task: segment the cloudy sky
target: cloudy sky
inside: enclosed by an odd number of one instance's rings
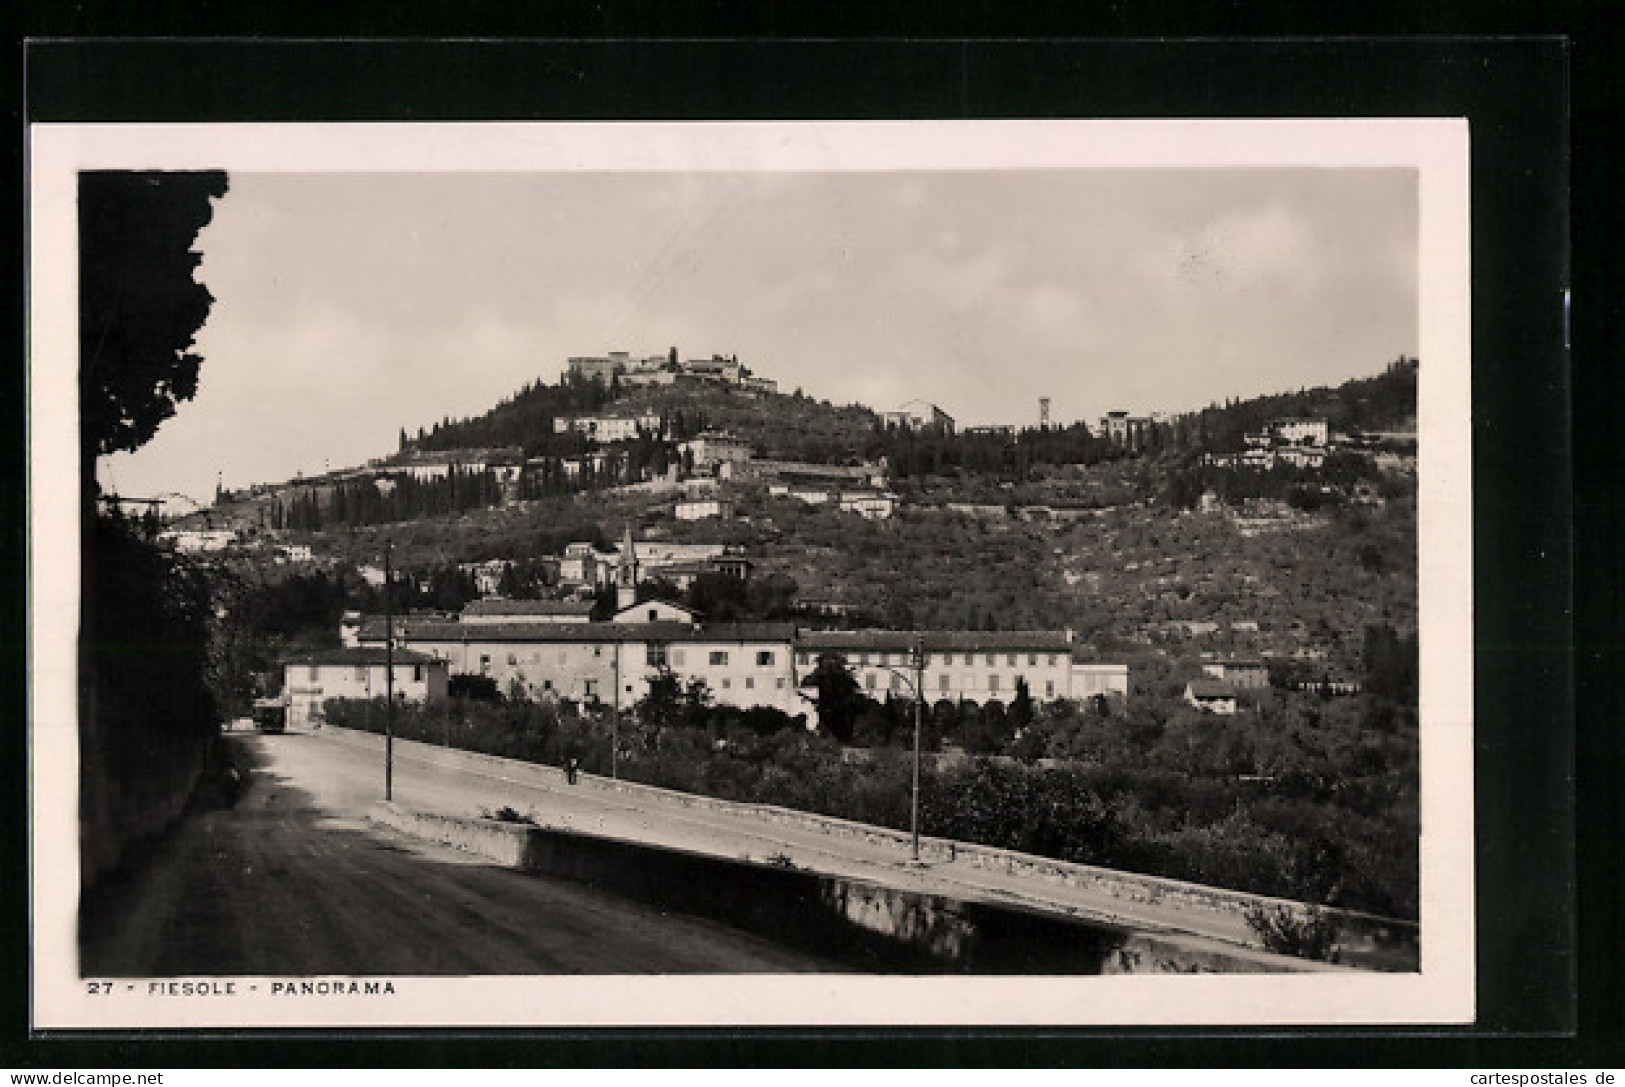
[[[320,175],[238,173],[199,240],[201,277],[217,299],[197,346],[205,358],[200,391],[144,450],[105,461],[102,478],[123,493],[212,495],[217,472],[229,488],[355,464],[395,450],[397,430],[481,412],[531,379],[556,380],[567,356],[620,349],[647,356],[677,346],[684,358],[735,353],[758,373],[826,400],[885,408],[919,396],[936,402],[962,424],[1036,421],[1038,396],[1051,396],[1054,419],[1092,421],[1108,409],[1181,411],[1212,402],[1375,374],[1396,355],[1417,353],[1417,174],[1411,169],[1029,169],[853,173],[605,173]]]

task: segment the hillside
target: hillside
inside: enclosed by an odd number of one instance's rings
[[[713,383],[688,382],[621,391],[617,384],[607,388],[599,382],[568,378],[558,385],[530,384],[482,415],[455,421],[448,419],[404,442],[402,450],[433,451],[472,448],[523,447],[527,456],[577,453],[580,443],[576,436],[554,434],[554,418],[593,413],[627,416],[651,413],[661,416],[674,440],[682,440],[709,428],[728,431],[750,442],[763,456],[819,462],[841,462],[855,457],[873,438],[876,416],[861,405],[837,406],[795,392],[787,395]]]
[[[1199,458],[1282,416],[1321,413],[1345,432],[1414,430],[1416,362],[1402,359],[1378,375],[1337,386],[1233,402],[1155,426],[1134,449],[1074,427],[1007,437],[880,431],[865,407],[838,407],[808,398],[698,382],[631,390],[616,398],[595,380],[529,386],[477,419],[446,422],[408,444],[409,449],[547,443],[555,413],[597,410],[658,413],[679,433],[709,426],[739,434],[765,456],[829,462],[886,456],[901,505],[895,517],[879,522],[769,494],[763,482],[706,483],[733,505],[733,519],[686,522],[674,518],[675,483],[623,486],[614,480],[585,480],[553,493],[445,483],[453,504],[407,520],[375,515],[342,489],[371,493],[364,479],[324,492],[313,480],[292,487],[306,515],[282,518],[275,497],[268,513],[247,503],[217,507],[210,516],[256,522],[272,537],[308,542],[320,561],[343,568],[378,562],[384,539],[393,540],[399,567],[425,576],[450,564],[501,561],[533,564],[575,540],[614,541],[625,527],[678,540],[740,545],[763,574],[793,578],[801,601],[837,605],[850,617],[898,626],[1074,628],[1094,641],[1144,645],[1198,639],[1204,646],[1346,655],[1373,621],[1415,629],[1415,477],[1340,453],[1319,469],[1249,470],[1202,465]],[[414,485],[400,482],[393,505]]]

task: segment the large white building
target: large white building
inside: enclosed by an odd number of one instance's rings
[[[882,699],[888,692],[897,697],[911,697],[910,688],[915,679],[915,654],[920,652],[926,699],[932,703],[943,701],[1008,704],[1016,696],[1017,680],[1025,680],[1030,697],[1038,703],[1073,697],[1073,643],[1063,631],[1006,631],[1002,632],[865,630],[803,632],[796,642],[797,667],[808,675],[823,655],[838,655],[844,660],[866,695]]]
[[[488,676],[504,691],[521,691],[530,698],[558,697],[628,709],[648,693],[648,680],[665,669],[683,682],[704,679],[715,703],[740,707],[769,706],[793,715],[809,711],[796,689],[792,650],[795,629],[787,624],[716,624],[701,626],[681,621],[621,621],[606,623],[552,624],[482,624],[446,623],[404,624],[401,632],[412,649],[446,663],[452,673]]]

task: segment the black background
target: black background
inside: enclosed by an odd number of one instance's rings
[[[75,7],[27,15],[33,43],[15,42],[24,98],[11,115],[33,121],[222,121],[1464,116],[1471,120],[1479,1009],[1476,1027],[1408,1030],[966,1030],[644,1031],[172,1036],[27,1034],[26,792],[0,789],[7,899],[1,1064],[13,1067],[575,1065],[1391,1065],[1582,1068],[1620,1065],[1620,807],[1609,786],[1620,768],[1616,615],[1614,385],[1619,302],[1598,287],[1576,292],[1576,366],[1564,349],[1563,290],[1570,285],[1570,150],[1575,154],[1574,265],[1617,290],[1620,91],[1606,73],[1616,34],[1589,9],[1483,8],[1474,31],[1518,37],[1155,39],[1152,34],[1219,30],[1105,6],[1079,40],[1051,7],[1031,7],[1019,41],[981,5],[871,13],[862,36],[792,41],[787,9],[770,3],[733,10],[749,38],[676,41],[675,9],[582,7],[570,29],[579,40],[425,41],[404,36],[556,34],[497,4],[440,10],[359,5],[306,22],[297,11],[277,13],[279,34],[398,36],[396,41],[86,40],[84,34],[249,34],[252,16],[201,3],[182,27],[160,25],[151,9]],[[26,767],[22,608],[0,626],[8,766]],[[22,463],[7,466],[0,554],[13,601],[26,599]],[[1310,9],[1281,5],[1236,31],[1308,34]],[[23,435],[22,366],[8,372],[0,418]],[[1443,34],[1445,16],[1400,12],[1387,32]],[[802,26],[796,34],[850,34],[853,28]],[[20,130],[12,174],[23,176]],[[932,41],[911,37],[935,18]]]

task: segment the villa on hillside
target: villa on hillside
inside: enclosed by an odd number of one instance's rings
[[[906,402],[894,410],[877,413],[885,426],[918,431],[935,428],[948,436],[955,432],[955,419],[932,402],[919,399]]]

